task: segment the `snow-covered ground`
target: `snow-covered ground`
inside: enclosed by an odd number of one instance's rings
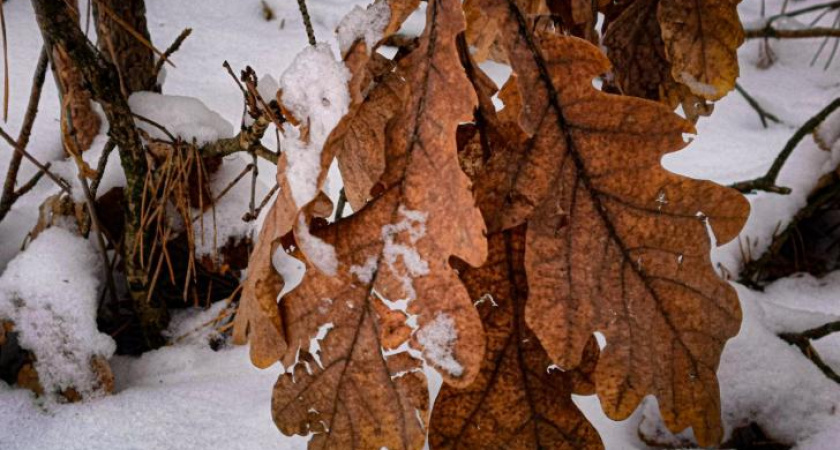
[[[283,437],[270,419],[270,393],[281,367],[259,370],[250,365],[246,348],[209,349],[205,339],[196,336],[137,358],[115,357],[111,360],[116,379],[116,394],[79,404],[59,405],[36,399],[28,391],[13,389],[0,381],[0,450],[103,449],[303,449],[307,439]],[[818,281],[807,275],[780,280],[761,293],[737,286],[745,317],[741,333],[726,346],[720,369],[723,412],[728,429],[754,421],[775,439],[798,444],[798,450],[835,449],[840,438],[840,387],[827,379],[795,349],[774,336],[777,332],[799,330],[840,317],[840,275],[834,274]],[[197,98],[236,129],[241,117],[241,93],[221,65],[226,59],[236,71],[250,64],[260,76],[267,75],[276,80],[307,42],[295,1],[266,0],[278,17],[272,21],[262,20],[259,0],[147,0],[149,28],[157,47],[166,47],[187,26],[194,31],[172,59],[178,68],[167,67],[163,93]],[[809,63],[820,41],[811,40],[771,42],[778,61],[768,69],[758,68],[759,41],[753,39],[741,47],[741,85],[786,123],[763,129],[753,109],[735,92],[716,104],[713,116],[700,120],[697,137],[686,150],[665,157],[665,166],[675,172],[725,183],[752,178],[763,173],[798,125],[840,94],[840,61],[824,71],[824,58],[812,67]],[[801,207],[818,174],[836,168],[840,149],[824,153],[807,137],[781,172],[779,184],[795,188],[790,197],[763,193],[749,196],[754,210],[739,243],[749,242],[753,256],[764,250],[773,231]],[[11,0],[3,5],[8,29],[11,93],[9,121],[1,126],[14,135],[19,127],[41,41],[28,0]],[[19,202],[0,226],[0,274],[19,250],[21,243],[36,219],[37,205],[56,189],[47,179]],[[60,159],[57,94],[49,77],[29,148],[41,161],[53,161],[57,171],[72,179],[73,165]],[[595,397],[576,398],[603,436],[609,450],[645,449],[636,432],[639,422],[651,423],[655,408],[644,407],[622,424],[604,418]],[[361,0],[308,0],[318,40],[339,48],[332,33],[342,16]],[[218,206],[217,217],[242,217],[247,187],[243,182]],[[713,257],[731,272],[737,271],[741,253],[738,241],[716,250]],[[840,370],[840,335],[814,344],[829,364]],[[173,322],[172,335],[180,335],[218,312],[214,310]],[[217,178],[233,179],[247,162],[236,156],[227,161]],[[747,0],[739,7],[746,24],[757,20],[762,2]],[[274,168],[260,164],[261,193],[273,184]],[[100,137],[85,158],[94,163],[105,140]],[[5,173],[9,157],[7,145],[0,154],[0,173]],[[503,67],[491,64],[490,74],[500,79],[507,75]],[[100,192],[122,180],[113,170]],[[777,12],[783,0],[767,0],[767,12]],[[25,163],[21,179],[34,173],[33,167]],[[414,30],[423,24],[421,19],[410,21]],[[796,6],[819,3],[814,0],[802,0]],[[167,123],[179,122],[183,117],[169,117]],[[265,141],[274,148],[273,135]],[[226,129],[224,123],[211,132]]]

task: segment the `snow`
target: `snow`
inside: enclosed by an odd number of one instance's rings
[[[707,97],[715,97],[718,93],[717,88],[711,85],[702,82],[698,80],[691,74],[687,72],[681,72],[679,81],[688,86],[693,93]]]
[[[279,86],[282,91],[281,99],[283,104],[308,131],[307,139],[301,136],[301,132],[290,124],[284,126],[284,149],[288,164],[285,173],[291,187],[293,200],[299,208],[314,199],[318,189],[317,181],[321,168],[321,152],[328,135],[348,110],[350,99],[347,83],[350,77],[349,72],[342,62],[336,59],[329,44],[320,44],[314,47],[310,46],[301,51],[280,78]]]
[[[287,293],[296,288],[302,281],[305,273],[306,267],[304,262],[290,255],[280,246],[272,256],[272,265],[284,281],[284,286],[277,298],[281,298]]]
[[[412,278],[427,275],[429,271],[428,263],[424,261],[419,253],[413,245],[426,234],[426,224],[427,212],[410,210],[401,205],[397,210],[403,219],[397,223],[383,225],[381,233],[384,244],[382,252],[383,259],[394,276],[402,278],[404,292],[408,300],[416,299],[416,293],[413,287]],[[410,245],[397,242],[396,236],[407,231]],[[408,274],[401,274],[396,264],[400,258]]]
[[[305,218],[301,214],[296,232],[296,239],[307,258],[318,270],[329,276],[336,276],[338,268],[338,261],[335,249],[332,245],[311,234]]]
[[[26,250],[12,260],[0,279],[0,318],[11,320],[19,334],[20,345],[36,356],[35,368],[45,393],[54,394],[72,387],[84,397],[94,393],[97,379],[90,362],[94,356],[110,357],[114,353],[115,344],[111,338],[98,332],[96,323],[99,277],[102,273],[99,255],[86,240],[62,228],[52,227],[41,233]]]
[[[195,98],[175,95],[167,95],[150,92],[135,92],[129,99],[129,105],[133,113],[152,120],[166,128],[173,135],[187,142],[196,141],[198,146],[224,138],[233,136],[233,126],[216,112],[212,111],[201,101]],[[169,140],[165,132],[156,126],[137,118],[135,122],[139,128],[150,134],[154,139]]]
[[[371,51],[374,47],[383,37],[384,31],[390,21],[391,11],[387,0],[377,0],[364,9],[358,6],[356,6],[342,19],[337,28],[339,47],[342,55],[346,54],[354,43],[359,39],[364,39],[368,51]]]
[[[16,450],[177,448],[182,449],[228,448],[233,449],[269,448],[304,449],[307,439],[281,437],[270,418],[270,391],[282,367],[260,371],[251,367],[245,347],[212,352],[205,344],[212,331],[208,328],[171,346],[136,358],[114,357],[109,360],[116,374],[116,394],[73,405],[45,405],[27,392],[0,384],[0,448]],[[838,274],[819,279],[804,275],[777,281],[760,294],[738,286],[746,318],[741,334],[728,345],[719,369],[725,422],[728,432],[748,421],[757,421],[772,437],[797,444],[797,449],[820,450],[836,447],[840,426],[832,412],[838,407],[838,389],[795,349],[774,336],[778,332],[799,330],[838,317]],[[203,0],[201,9],[189,0],[147,0],[149,26],[155,46],[165,48],[186,26],[195,30],[172,59],[178,68],[166,68],[165,95],[200,98],[199,118],[188,117],[181,108],[149,114],[171,129],[178,128],[158,114],[170,113],[193,129],[179,132],[189,139],[203,133],[230,136],[241,119],[242,95],[221,64],[226,59],[237,72],[249,64],[260,75],[261,95],[272,97],[280,74],[308,44],[295,2],[266,0],[278,17],[270,23],[260,19],[260,1]],[[796,129],[840,93],[840,62],[823,71],[827,51],[813,68],[810,63],[820,40],[770,40],[777,61],[769,68],[759,68],[761,40],[748,40],[739,52],[741,71],[740,84],[767,109],[785,122],[763,128],[754,112],[735,91],[716,103],[713,115],[698,122],[698,133],[689,148],[662,158],[667,170],[725,184],[761,176]],[[833,170],[840,157],[840,147],[826,153],[808,136],[796,149],[780,174],[779,184],[793,188],[792,195],[750,194],[752,215],[739,239],[713,251],[713,259],[731,274],[740,270],[742,248],[755,257],[766,249],[775,230],[784,226],[803,204],[818,175]],[[14,136],[19,128],[41,39],[34,21],[30,2],[13,0],[4,4],[9,45],[11,95],[9,122],[2,127]],[[324,47],[343,48],[332,33],[349,11],[368,2],[360,0],[308,0],[321,55],[311,56],[326,63],[317,70],[301,70],[287,81],[318,97],[327,77],[347,80],[340,64]],[[54,85],[48,76],[29,151],[75,184],[75,163],[64,159],[57,130],[59,107]],[[640,423],[657,430],[650,399],[623,423],[607,419],[594,395],[574,399],[601,434],[608,450],[647,449],[637,436]],[[58,190],[45,178],[30,194],[20,200],[0,226],[0,272],[18,254],[25,235],[35,222],[39,203]],[[279,144],[270,129],[262,143],[269,148],[289,151],[299,170],[296,201],[318,192],[304,181],[320,167],[320,146],[303,144],[293,131]],[[254,229],[240,220],[250,199],[250,183],[241,182],[217,206],[217,235],[247,235]],[[321,137],[325,138],[341,113],[337,108],[347,92],[335,92],[329,106],[308,105],[329,111],[293,111],[299,119],[321,117]],[[288,282],[283,294],[300,282],[304,264],[279,249],[272,262]],[[390,234],[396,249],[392,261],[414,261],[418,275],[426,263],[414,254],[408,229]],[[213,311],[189,311],[177,316],[171,332],[177,337],[214,317]],[[251,160],[240,156],[227,157],[212,186],[216,193]],[[831,336],[813,343],[827,363],[840,370],[840,337]],[[258,200],[275,184],[275,167],[259,160]],[[113,152],[100,193],[125,183]],[[738,8],[747,23],[757,23],[762,2],[742,2]],[[838,112],[817,131],[822,140],[832,140],[840,127]],[[402,29],[415,35],[423,29],[425,2]],[[482,63],[500,86],[511,72],[505,65]],[[83,158],[94,167],[107,137],[102,134]],[[228,124],[224,132],[212,125],[200,132],[194,127],[220,121],[208,119],[208,111],[215,111]],[[373,273],[371,262],[350,269],[361,282]],[[440,386],[440,375],[428,370],[432,396]],[[74,260],[63,269],[78,271],[81,252],[71,251]],[[404,222],[420,237],[423,224],[404,217]],[[767,13],[777,12],[784,0],[767,0]],[[339,177],[333,177],[328,187],[334,199],[340,187]],[[34,166],[24,161],[21,180],[35,174]],[[6,172],[8,156],[0,157],[0,173]],[[796,7],[814,5],[821,0],[803,0]],[[775,26],[798,27],[802,25],[777,22]],[[102,276],[96,271],[88,280]]]
[[[371,282],[374,274],[377,268],[377,262],[378,260],[376,256],[370,256],[365,262],[365,264],[361,266],[356,265],[352,265],[349,270],[351,274],[355,275],[359,280],[361,282],[366,284]]]
[[[416,334],[417,341],[423,346],[423,356],[436,367],[444,370],[450,374],[456,377],[460,376],[463,372],[463,366],[453,357],[453,350],[458,336],[454,320],[447,313],[438,313],[433,320],[420,329]]]

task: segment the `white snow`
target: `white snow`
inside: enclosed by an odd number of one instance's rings
[[[352,265],[349,270],[351,274],[355,275],[359,280],[361,282],[365,284],[371,282],[372,279],[377,267],[377,256],[370,256],[365,262],[365,264],[361,266],[356,265]]]
[[[384,244],[382,252],[383,259],[393,275],[402,279],[404,292],[409,301],[417,297],[411,279],[429,274],[428,262],[424,261],[419,253],[413,245],[426,234],[426,225],[427,212],[410,210],[401,205],[398,210],[403,219],[397,223],[383,225],[381,233]],[[402,233],[408,233],[409,245],[398,243],[396,239]],[[407,273],[402,275],[397,266],[398,259],[402,261]]]
[[[335,58],[329,44],[320,44],[314,47],[310,46],[301,51],[280,78],[279,86],[282,91],[281,99],[285,107],[301,122],[301,126],[308,127],[308,140],[302,137],[300,131],[290,124],[284,126],[284,141],[283,150],[287,157],[288,164],[285,173],[291,187],[293,199],[298,207],[302,207],[314,198],[317,193],[317,179],[321,169],[321,152],[328,135],[348,110],[350,99],[347,85],[350,75],[343,63]]]
[[[298,226],[296,228],[296,239],[307,259],[320,271],[329,276],[336,276],[338,268],[338,261],[334,247],[310,233],[308,225],[304,216],[300,214]]]
[[[364,39],[368,53],[370,52],[378,42],[382,39],[384,32],[390,21],[391,13],[389,5],[387,0],[378,0],[364,8],[356,6],[341,20],[336,30],[341,54],[345,55],[352,45],[359,39]]]
[[[293,290],[302,282],[306,268],[304,262],[291,256],[284,250],[282,246],[279,246],[272,256],[272,264],[275,270],[280,274],[284,281],[284,286],[277,298],[281,298],[287,293]]]
[[[704,83],[698,80],[691,74],[687,72],[681,72],[679,81],[688,86],[694,94],[711,97],[716,95],[719,91],[714,86]]]
[[[416,334],[417,340],[423,347],[423,356],[436,367],[444,370],[455,377],[460,376],[463,372],[463,366],[453,357],[453,351],[457,338],[457,331],[454,320],[447,313],[438,313],[433,320],[420,329]]]
[[[233,128],[231,124],[217,113],[209,109],[202,101],[192,97],[166,95],[150,92],[135,92],[129,99],[129,105],[133,113],[137,114],[151,120],[164,127],[175,136],[191,143],[194,139],[199,146],[221,139],[233,136]],[[165,132],[158,127],[140,119],[134,119],[137,126],[148,133],[154,138],[159,139],[169,140]]]
[[[98,380],[91,366],[91,359],[95,356],[110,357],[116,348],[113,340],[97,330],[96,317],[99,280],[101,273],[100,256],[86,240],[59,227],[52,227],[41,233],[26,250],[11,261],[0,279],[0,318],[11,319],[19,336],[20,345],[36,356],[35,368],[45,393],[54,394],[72,387],[84,397],[93,393]]]
[[[118,393],[81,404],[43,407],[29,392],[0,385],[0,448],[13,450],[178,448],[183,449],[306,448],[306,439],[282,437],[270,419],[270,390],[282,367],[260,371],[251,367],[245,347],[213,352],[193,339],[137,358],[112,357]],[[726,348],[720,370],[724,415],[727,430],[753,419],[775,438],[797,440],[799,450],[822,450],[836,447],[840,427],[830,413],[837,405],[837,386],[827,382],[798,351],[773,336],[776,332],[803,328],[840,315],[836,306],[840,285],[835,274],[821,280],[806,276],[780,280],[761,294],[738,287],[745,309],[744,331]],[[762,40],[748,40],[740,50],[741,76],[738,81],[767,109],[785,122],[763,129],[755,113],[735,91],[716,103],[713,115],[698,122],[698,134],[689,148],[662,158],[667,169],[686,175],[726,183],[750,179],[764,173],[796,128],[840,93],[837,82],[840,62],[823,71],[827,50],[813,68],[809,63],[820,41],[808,40],[769,41],[777,60],[770,68],[759,68]],[[173,58],[178,68],[166,68],[165,94],[197,98],[229,123],[239,124],[242,110],[242,96],[221,64],[227,59],[236,72],[250,64],[261,77],[260,92],[268,96],[278,75],[307,43],[295,1],[266,0],[278,17],[270,23],[259,18],[259,1],[203,0],[201,9],[189,0],[147,0],[149,26],[155,46],[165,47],[187,26],[195,31]],[[779,184],[793,188],[791,196],[758,193],[749,196],[753,212],[739,243],[754,257],[765,250],[774,231],[787,223],[803,204],[818,175],[833,170],[840,157],[840,148],[826,153],[808,136],[796,149],[780,175]],[[11,93],[9,122],[2,126],[14,136],[19,128],[41,39],[28,1],[10,1],[3,5],[8,27]],[[56,171],[75,184],[74,162],[64,160],[57,130],[59,104],[49,73],[29,149],[39,160],[53,162]],[[34,222],[40,201],[58,190],[45,178],[30,194],[19,201],[0,226],[0,271],[18,254],[22,240]],[[574,398],[602,435],[608,450],[646,449],[636,436],[644,414],[641,408],[623,423],[606,419],[596,396]],[[348,11],[369,2],[360,0],[308,0],[317,41],[340,48],[332,33]],[[306,166],[320,170],[319,152],[321,147],[308,148],[290,135],[280,147],[270,131],[262,141],[269,149],[290,150],[300,160],[299,199],[317,193]],[[217,221],[240,222],[249,200],[249,183],[243,182],[226,196],[229,206],[219,205]],[[729,273],[736,273],[742,263],[738,240],[714,251],[713,256]],[[840,370],[840,339],[834,336],[814,342],[814,346],[831,366]],[[285,292],[297,282],[283,271],[303,273],[303,264],[279,249],[273,261],[288,282]],[[227,158],[216,182],[223,185],[251,160],[239,156]],[[124,184],[114,151],[100,193]],[[257,199],[273,185],[275,168],[261,160]],[[762,2],[742,2],[738,7],[746,23],[757,24]],[[291,80],[307,88],[337,74],[327,70]],[[423,29],[425,2],[403,29],[414,35]],[[107,138],[101,135],[84,157],[93,167]],[[510,74],[506,66],[482,63],[499,84]],[[837,113],[817,133],[824,139],[834,136]],[[433,397],[441,384],[438,373],[427,370]],[[778,11],[784,0],[767,0],[768,14]],[[24,161],[21,181],[36,173],[32,165]],[[362,282],[368,263],[351,272]],[[821,0],[802,0],[796,7],[812,6]],[[1,157],[0,173],[5,173],[9,158]],[[796,28],[801,24],[776,22],[777,26]],[[166,118],[150,116],[172,129]],[[330,192],[337,193],[341,185],[330,183]],[[404,246],[411,238],[399,239]],[[184,136],[197,137],[194,130]]]

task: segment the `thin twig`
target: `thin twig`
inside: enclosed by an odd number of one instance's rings
[[[805,29],[778,29],[771,26],[767,26],[760,29],[753,29],[745,30],[745,35],[746,39],[761,38],[786,39],[801,39],[827,37],[840,37],[840,29],[836,28],[822,27],[817,27]]]
[[[312,47],[316,45],[316,41],[314,32],[311,21],[306,4],[305,0],[298,0],[298,4],[300,12],[302,16],[303,21],[306,31],[309,43]]]
[[[335,220],[336,222],[342,219],[345,206],[347,201],[346,192],[343,187],[340,192],[337,204],[335,216]]]
[[[840,107],[840,98],[837,98],[810,119],[796,131],[776,158],[766,174],[753,180],[744,181],[732,184],[730,187],[746,193],[751,191],[760,190],[782,194],[788,194],[791,192],[790,188],[777,186],[776,182],[780,172],[785,163],[796,147],[802,140],[806,136],[814,131],[829,115]]]
[[[161,59],[166,63],[171,65],[173,67],[177,66],[169,60],[167,55],[156,48],[153,44],[130,25],[121,18],[106,4],[101,0],[95,0],[98,7],[102,8],[109,17],[110,18],[142,44],[154,52],[158,54]]]
[[[71,191],[67,182],[54,174],[45,165],[40,162],[15,142],[13,138],[0,127],[0,135],[13,149],[21,154],[39,169],[42,171],[66,193],[71,194]]]
[[[91,190],[93,198],[97,198],[98,188],[103,178],[109,157],[112,152],[116,147],[116,145],[113,140],[108,140],[104,147],[101,155],[98,161],[96,170],[97,174],[91,184]]]
[[[157,78],[158,75],[163,66],[164,62],[168,60],[168,58],[178,50],[187,37],[191,34],[192,30],[191,28],[185,28],[173,42],[164,52],[163,54],[166,58],[161,58],[156,62],[152,72],[154,77]]]
[[[4,9],[2,0],[0,0],[0,33],[2,33],[4,62],[4,91],[3,114],[3,120],[4,122],[8,120],[9,99],[10,92],[9,81],[9,64],[8,49],[5,18]]]
[[[280,187],[276,182],[275,184],[264,197],[257,208],[252,212],[254,213],[248,212],[242,217],[242,221],[249,222],[256,219],[267,204]]]
[[[42,47],[37,66],[33,78],[28,105],[18,137],[17,144],[25,148],[28,144],[32,128],[37,114],[48,63],[46,48]],[[15,186],[23,156],[20,152],[13,152],[0,198],[0,222],[4,218],[18,198],[30,191],[43,175],[44,171],[40,171],[30,180],[15,192]]]
[[[766,128],[768,127],[767,118],[775,123],[781,123],[780,119],[771,113],[767,112],[740,84],[736,83],[735,88],[743,97],[747,102],[758,114],[763,127]]]
[[[802,353],[828,378],[835,382],[840,383],[840,377],[828,364],[827,365],[813,346],[811,341],[819,339],[832,333],[840,331],[840,321],[828,323],[816,328],[797,333],[785,333],[778,335],[781,339],[799,348]]]

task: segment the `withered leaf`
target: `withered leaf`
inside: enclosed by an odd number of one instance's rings
[[[509,195],[531,204],[525,261],[530,293],[525,318],[553,360],[564,369],[578,366],[584,347],[596,330],[608,339],[594,378],[607,415],[616,419],[627,417],[646,394],[657,395],[666,424],[675,431],[692,426],[701,446],[715,443],[721,436],[719,392],[715,373],[724,342],[738,331],[741,316],[734,290],[714,274],[709,255],[708,223],[721,244],[733,239],[740,230],[748,211],[748,203],[736,192],[705,181],[691,180],[665,171],[658,162],[664,153],[684,147],[683,133],[692,132],[692,126],[659,104],[631,97],[612,96],[596,90],[590,80],[609,69],[607,60],[595,46],[573,37],[534,36],[513,0],[484,0],[485,13],[501,16],[504,42],[524,100],[519,122],[534,142],[518,161],[519,173]]]
[[[267,367],[280,359],[286,351],[286,344],[283,332],[283,323],[277,303],[284,284],[283,278],[272,265],[272,257],[280,244],[281,238],[291,232],[300,214],[322,217],[332,211],[331,201],[320,193],[327,178],[328,169],[335,156],[334,149],[325,145],[330,129],[336,123],[328,123],[336,113],[329,110],[334,103],[327,101],[322,108],[313,108],[306,113],[297,112],[310,117],[293,117],[300,125],[295,131],[299,136],[287,136],[286,148],[278,160],[276,177],[279,188],[278,193],[267,215],[248,263],[249,270],[247,278],[244,282],[238,312],[234,322],[233,341],[237,344],[251,343],[250,353],[253,364],[262,368]],[[291,166],[291,158],[302,159],[300,155],[306,152],[319,152],[319,164],[311,186],[295,186],[288,173]],[[307,57],[324,49],[311,48],[303,51],[299,57]],[[295,113],[287,110],[290,118]],[[292,151],[296,151],[296,156],[289,156]],[[297,182],[310,183],[308,179]],[[295,188],[299,192],[296,197]]]
[[[353,209],[360,210],[371,196],[371,190],[378,182],[385,169],[385,151],[387,130],[395,116],[403,110],[408,94],[408,87],[402,76],[391,72],[385,76],[382,81],[374,85],[364,102],[352,108],[332,133],[326,145],[336,154],[347,198]]]
[[[428,5],[426,28],[415,50],[400,62],[396,70],[410,92],[404,105],[386,128],[386,168],[380,180],[383,192],[354,215],[320,229],[306,230],[306,221],[297,221],[295,234],[309,267],[321,264],[324,251],[335,255],[335,273],[310,268],[297,288],[281,300],[289,346],[285,362],[304,361],[310,370],[298,369],[281,377],[275,388],[273,410],[276,423],[285,434],[316,432],[311,448],[416,448],[423,443],[428,416],[425,383],[417,360],[404,345],[420,349],[428,364],[438,369],[449,384],[464,386],[476,378],[484,350],[484,338],[480,319],[466,291],[448,261],[454,256],[476,267],[487,257],[483,220],[473,201],[469,181],[457,164],[456,127],[471,118],[476,99],[459,62],[455,37],[465,29],[459,0],[431,0]],[[312,338],[319,337],[320,352],[306,351]]]
[[[467,23],[465,36],[468,44],[473,47],[472,56],[477,62],[482,62],[488,59],[500,62],[507,62],[504,54],[501,49],[498,18],[492,15],[485,14],[480,7],[480,0],[465,0],[463,7]],[[544,15],[549,11],[545,0],[516,0],[531,21],[538,17]]]
[[[478,379],[467,387],[459,389],[444,385],[435,402],[429,434],[430,447],[434,449],[537,449],[542,448],[575,450],[602,449],[601,441],[596,431],[572,402],[571,393],[591,393],[594,389],[588,377],[593,372],[597,358],[598,348],[593,338],[587,351],[587,363],[576,370],[564,372],[552,367],[552,362],[525,321],[525,304],[528,292],[524,265],[525,225],[512,230],[496,233],[488,238],[489,253],[487,263],[479,269],[464,267],[460,277],[479,308],[487,339],[487,349]]]
[[[685,85],[673,79],[671,65],[667,58],[658,16],[660,0],[631,0],[626,2],[608,6],[606,10],[605,31],[603,42],[613,66],[614,81],[624,94],[659,101],[673,108],[682,105],[687,118],[695,122],[699,115],[709,115],[712,107],[695,94]]]
[[[671,64],[672,75],[675,80],[687,86],[693,94],[708,100],[718,100],[733,89],[739,73],[737,50],[744,40],[744,33],[737,11],[738,0],[669,0],[659,2],[658,16],[667,57]]]

